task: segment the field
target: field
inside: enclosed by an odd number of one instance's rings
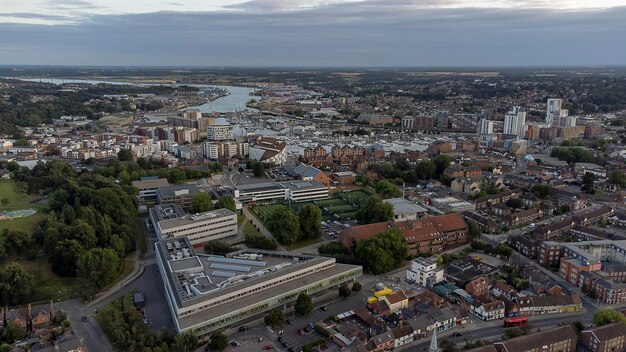
[[[34,274],[35,278],[35,291],[33,295],[32,303],[42,303],[51,300],[63,300],[79,296],[82,290],[84,289],[82,280],[77,278],[64,278],[57,275],[52,271],[47,259],[47,257],[39,256],[32,260],[26,259],[20,256],[7,258],[6,263],[15,262],[22,266],[24,270]]]
[[[0,210],[5,210],[10,211],[26,209],[33,209],[38,210],[36,214],[31,216],[20,218],[0,220],[0,233],[6,228],[10,230],[22,230],[31,233],[36,225],[42,217],[41,211],[45,209],[46,205],[42,197],[37,197],[29,196],[18,190],[14,182],[9,180],[0,181],[0,200],[5,198],[9,200],[9,204],[5,205],[0,204]]]
[[[318,206],[322,212],[322,221],[343,220],[350,220],[355,219],[359,206],[372,194],[361,190],[338,193],[332,198],[315,201],[298,203],[283,204],[289,206],[297,213],[301,207],[310,204],[314,204]],[[279,205],[273,203],[272,205],[260,206],[255,207],[254,210],[261,220],[265,223],[267,219]]]

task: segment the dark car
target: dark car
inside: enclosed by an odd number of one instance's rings
[[[327,311],[328,309],[328,307],[327,306],[323,306],[319,308],[323,311]]]
[[[82,316],[82,322],[87,322],[88,321],[88,317],[86,316]]]
[[[281,336],[280,335],[277,339],[278,341],[282,343],[283,341],[284,343],[284,338]]]
[[[462,333],[456,332],[453,334],[453,336],[458,337],[463,336]]]
[[[294,321],[291,319],[287,319],[286,322],[287,324],[292,325],[293,325]]]
[[[232,341],[230,344],[235,347],[241,346],[240,345],[240,343],[236,341]]]
[[[247,331],[248,329],[248,327],[246,326],[241,326],[240,328],[239,326],[239,331],[242,332]]]

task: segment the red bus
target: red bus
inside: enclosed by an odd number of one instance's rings
[[[509,318],[504,320],[504,326],[507,327],[516,327],[523,326],[528,324],[528,318],[524,317],[516,317],[512,318]]]

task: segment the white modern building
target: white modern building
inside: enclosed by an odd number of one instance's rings
[[[293,307],[299,294],[304,292],[310,295],[314,301],[319,297],[337,290],[342,283],[353,281],[362,275],[362,267],[353,265],[339,264],[332,258],[286,253],[282,253],[254,250],[244,250],[231,253],[225,256],[197,254],[187,238],[163,239],[155,244],[156,262],[164,286],[166,299],[177,333],[191,331],[202,340],[213,331],[226,328],[231,328],[263,317],[267,311],[275,308],[284,309]]]
[[[421,207],[414,203],[404,198],[394,198],[383,200],[383,202],[393,205],[394,221],[400,221],[415,220],[419,217],[423,216],[427,211],[425,208]]]
[[[227,209],[219,209],[207,212],[195,214],[185,214],[180,207],[174,204],[168,204],[164,205],[156,206],[150,210],[150,215],[156,234],[159,239],[168,238],[176,238],[183,237],[187,238],[194,247],[200,247],[209,241],[237,235],[238,233],[237,218],[236,214]]]
[[[255,160],[267,163],[271,163],[277,165],[283,165],[286,160],[286,144],[284,141],[272,138],[263,137],[256,140],[255,144],[249,147],[249,158]]]
[[[560,122],[560,118],[562,115],[562,99],[549,98],[547,102],[546,120],[545,121],[548,126],[557,126]]]
[[[437,283],[444,280],[444,270],[437,267],[437,264],[435,258],[416,258],[411,261],[411,265],[409,269],[407,269],[407,279],[412,280],[421,285],[427,287],[431,287]]]
[[[234,137],[233,130],[233,126],[229,124],[218,124],[214,125],[207,125],[207,141],[219,141],[232,140]]]
[[[526,119],[526,112],[519,107],[514,105],[505,116],[504,123],[504,129],[503,133],[506,135],[513,135],[519,138],[523,137],[524,131],[524,126]]]
[[[234,194],[236,200],[243,203],[260,202],[289,201],[298,202],[325,199],[329,197],[329,190],[327,186],[315,181],[308,181],[296,180],[277,183],[273,182],[239,185],[235,187]]]
[[[479,136],[489,135],[494,133],[494,121],[485,119],[484,118],[478,121],[478,125],[477,132]]]

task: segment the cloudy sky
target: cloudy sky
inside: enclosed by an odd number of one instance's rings
[[[530,66],[543,65],[626,65],[626,0],[299,0],[0,0],[0,64],[187,66]]]

